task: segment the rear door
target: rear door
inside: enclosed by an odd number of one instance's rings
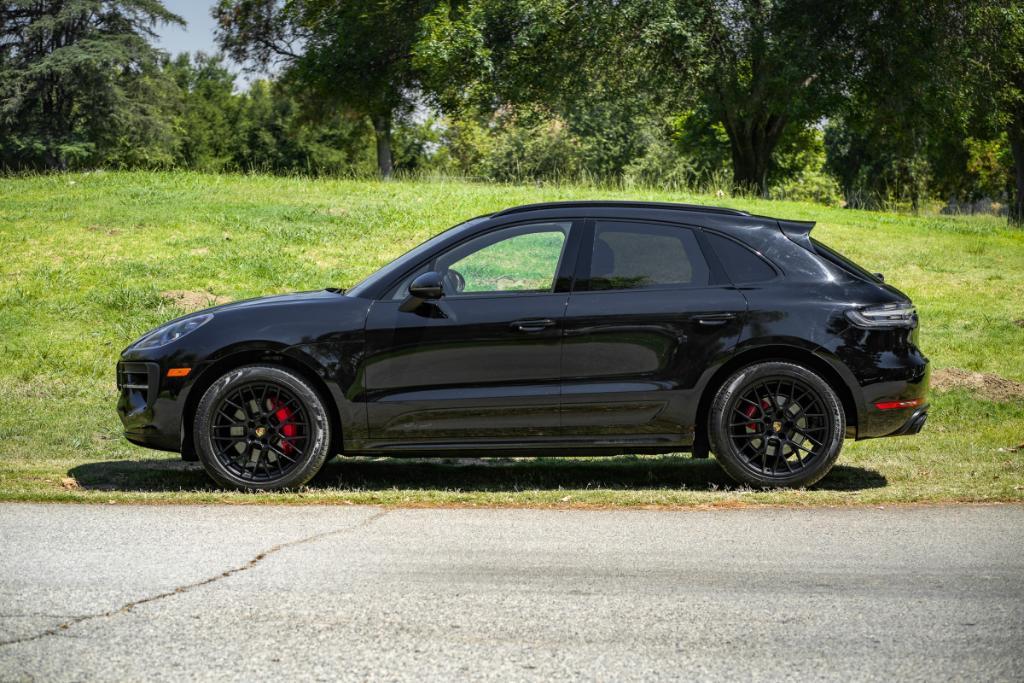
[[[705,256],[704,240],[698,227],[636,220],[598,219],[586,222],[575,282],[567,307],[562,362],[562,426],[564,435],[619,437],[660,444],[692,442],[694,417],[699,396],[695,387],[704,371],[725,357],[737,342],[747,301],[725,278],[713,256]]]

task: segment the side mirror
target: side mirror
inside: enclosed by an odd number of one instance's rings
[[[443,297],[443,287],[442,278],[439,273],[431,271],[417,276],[410,284],[408,290],[410,296],[423,300],[435,300]]]

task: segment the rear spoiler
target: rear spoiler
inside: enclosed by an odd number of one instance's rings
[[[784,220],[778,220],[779,226],[784,235],[797,244],[813,253],[814,249],[809,237],[810,232],[816,224],[816,222]]]

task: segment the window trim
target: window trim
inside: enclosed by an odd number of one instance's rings
[[[875,284],[883,282],[873,273],[836,250],[814,238],[809,238],[811,244],[814,248],[815,255],[841,270],[848,275]]]
[[[576,263],[576,269],[571,291],[575,293],[593,292],[598,293],[641,292],[704,289],[731,283],[714,253],[703,238],[703,228],[695,225],[642,218],[622,217],[601,217],[599,218],[587,218],[583,227],[583,232]],[[643,224],[687,230],[691,232],[697,244],[700,254],[704,260],[709,272],[708,282],[701,284],[683,284],[679,283],[654,285],[640,288],[624,288],[591,290],[590,285],[590,273],[594,243],[596,236],[596,225],[597,221]]]

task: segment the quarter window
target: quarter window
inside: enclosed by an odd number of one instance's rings
[[[775,272],[763,259],[753,252],[735,241],[710,232],[705,232],[707,237],[730,279],[734,284],[758,282],[775,278]]]
[[[709,270],[692,229],[674,226],[642,223],[600,221],[596,223],[590,270],[589,289],[596,290],[637,289],[686,286],[706,286],[709,282]]]

